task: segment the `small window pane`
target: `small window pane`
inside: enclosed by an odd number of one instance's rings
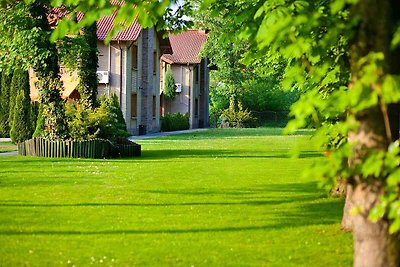
[[[137,94],[135,93],[134,92],[131,96],[131,117],[137,117]]]
[[[138,49],[136,45],[133,45],[132,48],[132,61],[131,66],[132,64],[132,69],[137,69],[138,65],[137,62],[138,64]]]

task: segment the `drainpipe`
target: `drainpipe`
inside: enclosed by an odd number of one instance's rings
[[[120,106],[122,106],[122,90],[123,88],[122,83],[123,79],[122,75],[123,67],[123,62],[122,58],[123,50],[120,44],[120,40],[118,40],[118,45],[120,52]],[[127,47],[127,51],[129,51],[129,50],[134,43],[134,41],[132,41],[130,45]]]
[[[123,79],[122,74],[123,69],[122,62],[123,64],[122,56],[123,50],[120,44],[120,40],[116,41],[118,42],[118,46],[120,51],[120,92],[119,103],[121,107],[122,105],[122,83]]]
[[[111,70],[111,43],[109,43],[108,48],[109,52],[108,50],[108,72],[110,76]],[[106,84],[106,86],[108,97],[110,97],[110,92],[111,88],[110,83],[108,84]]]
[[[190,125],[192,129],[192,119],[191,115],[192,117],[191,106],[192,106],[191,103],[192,102],[191,95],[191,87],[192,89],[191,82],[191,73],[192,71],[190,67],[189,63],[187,63],[187,67],[189,71],[189,93],[188,97],[189,101],[188,106],[189,115]]]

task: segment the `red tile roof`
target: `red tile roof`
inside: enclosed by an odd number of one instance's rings
[[[133,23],[113,37],[112,40],[129,41],[136,41],[140,34],[142,29],[136,18]],[[97,23],[97,35],[99,40],[104,40],[109,32],[112,30],[117,13],[117,10],[110,16],[105,16],[100,19]],[[119,5],[121,6],[125,4],[125,0],[111,0],[111,4],[115,6]]]
[[[170,34],[169,37],[173,52],[173,54],[164,54],[163,59],[169,63],[184,64],[197,64],[201,62],[201,59],[199,55],[201,48],[207,39],[207,35],[204,31],[196,30],[187,30],[189,31],[182,32],[176,35]]]
[[[125,29],[121,31],[115,36],[111,39],[113,40],[128,41],[136,41],[138,38],[140,34],[142,29],[138,22],[137,23],[137,19],[135,19],[135,20],[130,26]],[[115,12],[110,16],[106,16],[101,18],[97,23],[97,35],[99,40],[104,40],[113,27],[114,21],[116,16],[116,12]]]
[[[129,41],[136,41],[140,34],[142,29],[136,18],[133,23],[128,27],[120,32],[112,38],[112,40]],[[112,30],[117,13],[117,10],[111,15],[102,17],[97,23],[97,36],[99,40],[104,40],[110,31]],[[57,21],[68,14],[68,11],[63,7],[59,7],[57,8],[53,8],[48,16],[48,20],[51,26],[55,26],[57,23]],[[123,5],[126,1],[116,0],[111,0],[111,5]],[[82,19],[84,13],[78,12],[77,17],[78,21]]]

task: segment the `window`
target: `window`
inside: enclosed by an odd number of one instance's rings
[[[155,50],[153,53],[153,74],[156,74],[157,68],[157,53]]]
[[[132,93],[131,98],[131,116],[132,118],[136,118],[137,116],[137,95],[136,93]]]
[[[160,65],[160,88],[162,92],[164,88],[164,81],[163,83],[164,75],[165,64],[163,61]]]
[[[153,96],[152,107],[152,116],[155,117],[156,117],[156,96]]]
[[[199,80],[199,68],[197,64],[194,69],[195,83],[198,84]]]
[[[133,45],[132,48],[132,57],[131,68],[136,70],[138,67],[138,47],[135,45]]]
[[[196,98],[195,101],[195,112],[194,110],[195,114],[195,117],[198,117],[198,112],[199,114],[198,109],[199,111],[199,105],[198,98]]]

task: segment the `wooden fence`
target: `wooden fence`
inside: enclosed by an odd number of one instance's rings
[[[125,157],[141,156],[141,146],[132,142],[129,144],[112,144],[109,140],[97,139],[82,141],[64,141],[60,140],[52,141],[42,138],[34,138],[18,144],[18,154],[24,156],[54,157],[55,158],[67,157],[76,158],[102,158]]]

